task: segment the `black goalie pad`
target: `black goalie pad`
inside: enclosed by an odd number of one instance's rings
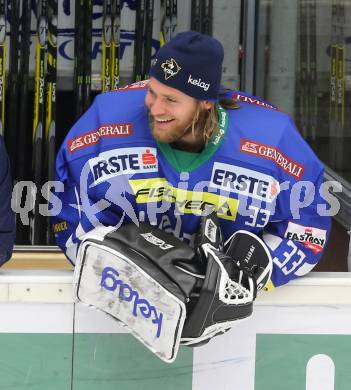
[[[196,253],[189,246],[172,236],[154,227],[142,223],[138,226],[131,224],[123,226],[117,230],[111,230],[107,233],[105,228],[97,228],[87,235],[80,247],[74,276],[75,294],[76,300],[94,307],[112,316],[125,326],[148,348],[164,361],[171,362],[175,359],[179,346],[182,331],[186,316],[186,306],[198,282],[202,280],[201,268],[197,266]]]
[[[168,282],[169,278],[172,284],[168,287],[170,291],[185,301],[189,301],[190,296],[199,278],[203,278],[205,271],[198,260],[195,251],[186,244],[172,235],[145,223],[139,223],[139,227],[134,224],[126,225],[106,235],[106,243],[112,248],[116,246],[120,247],[123,243],[123,249],[127,251],[129,256],[133,256],[136,251],[141,257],[135,257],[135,263],[141,267],[152,277],[157,280],[159,277],[162,282]],[[166,280],[161,279],[166,276]],[[180,295],[177,290],[181,291]]]
[[[125,326],[148,348],[164,361],[171,362],[176,358],[180,343],[188,345],[198,344],[226,331],[238,320],[248,317],[252,312],[252,304],[256,289],[255,279],[251,271],[241,266],[244,252],[234,249],[241,246],[232,244],[228,255],[222,252],[223,245],[221,233],[214,213],[205,217],[198,236],[198,248],[194,250],[173,236],[147,224],[141,223],[137,226],[133,224],[125,225],[117,230],[113,228],[97,228],[87,234],[80,247],[75,270],[74,283],[76,300],[92,306],[112,316]],[[234,242],[240,242],[240,233]]]

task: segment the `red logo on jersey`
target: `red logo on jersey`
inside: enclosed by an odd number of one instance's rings
[[[316,254],[321,252],[325,246],[326,240],[326,230],[321,229],[314,227],[308,227],[290,222],[289,221],[287,229],[284,235],[284,237],[290,240],[301,242],[305,247],[311,250]]]
[[[149,79],[140,81],[127,85],[124,87],[118,88],[117,92],[118,91],[132,90],[141,89],[145,89],[149,82]]]
[[[84,134],[68,141],[68,148],[71,154],[72,152],[88,147],[95,144],[99,142],[101,138],[118,137],[125,136],[129,136],[133,134],[133,127],[131,123],[126,123],[124,124],[117,124],[101,125],[98,129]]]
[[[277,110],[277,108],[272,105],[269,104],[256,98],[243,95],[238,93],[234,93],[232,96],[232,99],[239,101],[245,102],[246,103],[253,104],[258,106],[263,107],[270,109]]]
[[[290,159],[282,153],[276,148],[271,146],[260,143],[256,143],[252,141],[245,139],[241,139],[240,144],[240,150],[245,153],[252,154],[268,159],[272,161],[290,175],[296,177],[294,178],[300,179],[303,174],[304,170],[304,166]]]
[[[151,154],[150,149],[146,149],[146,152],[142,154],[142,161],[144,166],[146,166],[155,165],[157,162],[156,156],[152,153]]]

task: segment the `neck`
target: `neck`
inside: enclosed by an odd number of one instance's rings
[[[197,133],[195,136],[192,132],[190,128],[189,130],[182,138],[171,144],[171,146],[175,149],[176,149],[188,152],[197,153],[201,152],[205,145],[205,142],[201,133]]]

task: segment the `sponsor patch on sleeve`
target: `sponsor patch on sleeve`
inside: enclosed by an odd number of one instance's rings
[[[135,90],[141,89],[145,89],[147,86],[149,82],[149,79],[145,80],[143,80],[135,82],[131,84],[129,84],[123,87],[118,88],[117,92],[118,91]]]
[[[268,103],[256,98],[248,96],[239,93],[235,93],[232,95],[232,99],[234,99],[240,102],[244,102],[250,104],[256,105],[262,107],[270,109],[276,110],[278,109],[274,106]]]
[[[240,144],[240,151],[244,153],[255,155],[272,161],[279,167],[288,174],[300,180],[304,172],[304,166],[300,164],[289,158],[281,152],[278,148],[261,143],[253,141],[246,139],[241,139]]]
[[[133,133],[133,125],[130,123],[123,123],[121,124],[108,124],[100,126],[99,128],[81,135],[75,138],[68,140],[68,149],[70,153],[83,149],[96,144],[100,141],[100,139],[106,138],[119,137],[131,136]]]
[[[311,250],[316,254],[320,253],[323,249],[325,245],[326,241],[326,231],[315,227],[310,227],[297,224],[289,221],[287,229],[284,235],[284,237],[290,240],[300,242],[307,248]]]

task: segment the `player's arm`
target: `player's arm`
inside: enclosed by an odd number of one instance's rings
[[[3,139],[0,136],[0,265],[4,264],[11,256],[15,238],[15,216],[11,208],[12,185],[10,173],[9,160],[4,145]]]
[[[317,179],[313,184],[314,191],[305,194],[305,196],[313,198],[313,202],[301,208],[295,207],[300,204],[297,200],[296,194],[289,192],[290,196],[290,203],[285,207],[291,207],[290,214],[290,218],[280,221],[270,223],[264,228],[263,239],[269,248],[271,252],[273,260],[273,270],[271,282],[271,287],[276,287],[285,284],[291,280],[304,275],[311,271],[319,261],[325,249],[331,228],[331,218],[328,216],[320,215],[322,210],[326,210],[330,207],[320,193],[322,182],[323,184],[323,171],[321,171]]]
[[[99,105],[98,96],[90,107],[76,123],[72,128],[66,137],[61,146],[56,159],[56,180],[61,184],[54,189],[53,196],[56,200],[55,202],[58,206],[52,216],[52,223],[57,245],[61,248],[72,263],[75,263],[77,253],[82,237],[96,226],[101,225],[117,225],[121,216],[115,211],[111,212],[103,201],[90,199],[88,194],[90,169],[88,157],[84,166],[76,162],[81,157],[75,147],[79,146],[80,135],[99,127],[100,123]]]
[[[275,202],[275,209],[270,221],[263,229],[262,237],[271,252],[273,260],[273,270],[270,287],[283,285],[291,280],[304,275],[311,271],[321,258],[329,236],[331,225],[331,217],[325,211],[331,209],[323,192],[323,183],[324,167],[309,147],[302,139],[291,120],[286,131],[280,142],[279,149],[283,155],[287,156],[292,164],[296,164],[294,170],[292,165],[286,165],[284,169],[278,168],[282,175],[281,184],[281,190]],[[296,172],[302,173],[297,177]],[[286,173],[290,167],[290,174]]]

